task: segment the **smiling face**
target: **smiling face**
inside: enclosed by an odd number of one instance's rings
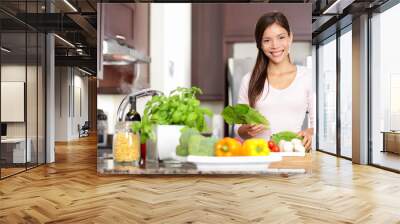
[[[289,59],[288,55],[290,46],[292,42],[292,35],[288,33],[286,29],[276,23],[274,23],[267,27],[264,31],[263,36],[261,42],[261,46],[264,53],[270,60],[270,62],[277,64]]]

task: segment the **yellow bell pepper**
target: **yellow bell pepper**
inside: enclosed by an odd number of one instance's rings
[[[270,149],[269,149],[267,141],[263,139],[257,138],[252,138],[254,139],[249,139],[244,142],[242,148],[244,155],[249,156],[268,156],[270,153]]]
[[[233,138],[227,137],[218,141],[215,145],[215,155],[218,156],[237,156],[241,154],[241,143],[235,139]]]

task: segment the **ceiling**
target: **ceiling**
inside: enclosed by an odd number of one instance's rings
[[[95,73],[96,69],[96,31],[97,23],[96,0],[47,0],[47,5],[45,0],[0,0],[0,24],[2,32],[1,43],[9,49],[12,49],[12,53],[8,54],[9,58],[21,58],[25,55],[34,54],[37,50],[43,48],[42,44],[38,45],[34,35],[29,35],[25,39],[25,32],[55,32],[60,38],[55,38],[56,65],[66,65],[71,64],[77,66],[84,67]],[[351,23],[352,17],[356,16],[367,11],[378,7],[389,0],[250,0],[250,2],[260,3],[308,3],[312,4],[312,30],[313,42],[317,41],[324,38],[334,32],[338,24],[343,26],[347,23]],[[249,2],[245,0],[233,0],[233,2]],[[103,0],[103,2],[117,2],[113,0]],[[145,2],[163,2],[155,0]],[[345,22],[336,23],[340,20]]]
[[[96,49],[97,45],[96,38],[97,17],[96,6],[96,0],[47,0],[47,5],[45,0],[26,0],[22,1],[14,0],[0,0],[0,14],[1,40],[2,46],[11,50],[3,60],[6,58],[10,61],[20,61],[25,59],[25,57],[29,60],[36,57],[38,51],[44,49],[44,43],[37,43],[37,35],[46,32],[56,33],[55,43],[56,65],[69,65],[81,67],[94,74],[96,73]],[[1,52],[4,56],[4,51]]]
[[[313,8],[313,19],[312,29],[313,43],[316,43],[326,38],[336,32],[337,29],[341,29],[350,24],[351,24],[353,18],[358,16],[369,11],[372,11],[388,1],[389,0],[312,0]]]

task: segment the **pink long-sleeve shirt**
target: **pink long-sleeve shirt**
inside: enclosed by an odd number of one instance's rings
[[[300,131],[307,112],[308,112],[308,128],[314,128],[315,124],[315,94],[312,87],[312,71],[302,66],[297,66],[297,72],[295,78],[287,88],[283,89],[276,89],[266,83],[261,96],[255,105],[255,109],[267,118],[270,123],[270,129],[256,136],[258,138],[269,139],[272,134],[282,131],[292,131],[296,133]],[[251,75],[251,72],[243,77],[239,91],[238,99],[238,103],[245,104],[249,104],[248,95],[248,87]],[[235,125],[235,130],[236,134],[240,125]]]

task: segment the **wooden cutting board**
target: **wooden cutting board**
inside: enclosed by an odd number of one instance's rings
[[[305,153],[307,154],[303,157],[295,156],[286,156],[282,157],[282,160],[278,162],[274,162],[270,164],[269,168],[273,168],[292,169],[305,169],[307,173],[308,172],[311,171],[312,167],[312,157],[311,153]]]

